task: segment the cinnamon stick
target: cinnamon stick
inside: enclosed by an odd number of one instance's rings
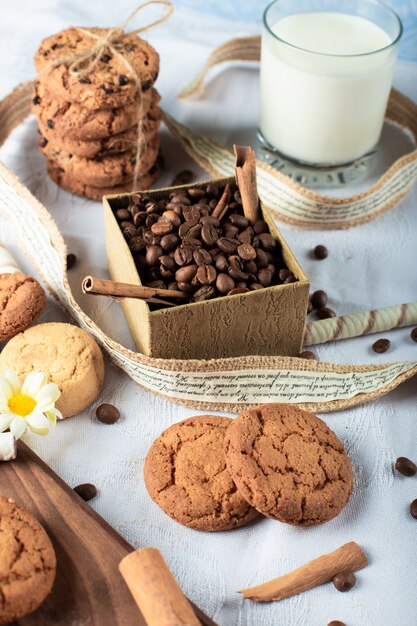
[[[202,626],[192,607],[186,598],[159,551],[151,547],[147,547],[131,553],[122,559],[119,565],[119,569],[142,614],[149,626]]]
[[[235,168],[235,173],[236,179],[242,199],[243,209],[245,216],[252,225],[260,219],[259,202],[256,179],[256,159],[254,151],[249,147],[233,145],[236,159]]]
[[[227,183],[222,194],[222,195],[214,209],[211,216],[221,221],[227,211],[227,207],[231,194],[230,184]]]
[[[100,295],[109,296],[115,298],[128,298],[141,299],[150,302],[175,306],[175,304],[165,298],[175,298],[185,300],[189,300],[189,295],[183,292],[175,290],[161,289],[102,279],[92,276],[86,276],[82,282],[82,287],[83,293],[93,295]]]
[[[332,552],[319,557],[302,566],[294,571],[257,586],[245,589],[240,591],[245,598],[258,602],[267,602],[291,597],[314,587],[330,581],[340,572],[353,572],[363,568],[368,564],[367,558],[361,547],[356,542],[349,542]]]

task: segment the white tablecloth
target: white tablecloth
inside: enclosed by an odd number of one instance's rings
[[[149,394],[107,363],[106,382],[99,401],[112,403],[120,408],[123,418],[111,427],[96,421],[93,407],[59,425],[46,439],[31,435],[27,441],[71,486],[86,481],[95,483],[99,494],[90,504],[135,546],[154,545],[161,550],[187,594],[222,626],[323,626],[333,619],[343,620],[349,626],[396,626],[417,624],[416,564],[417,560],[416,523],[408,513],[408,503],[417,497],[417,479],[405,479],[392,472],[392,461],[401,454],[417,460],[417,404],[416,379],[410,381],[383,399],[353,410],[325,415],[325,419],[345,443],[355,470],[355,490],[347,507],[337,519],[317,528],[298,529],[265,518],[236,531],[212,534],[195,532],[173,522],[152,501],[143,487],[143,462],[151,442],[169,425],[195,413]],[[330,304],[339,314],[417,299],[416,259],[417,241],[416,189],[399,207],[370,223],[348,231],[332,232],[308,231],[282,226],[282,230],[311,279],[313,289],[323,288],[330,294]],[[179,10],[169,24],[150,33],[149,38],[161,54],[161,71],[158,87],[163,96],[162,105],[178,119],[226,144],[254,142],[257,118],[258,73],[255,67],[237,66],[210,80],[205,98],[195,101],[177,101],[175,97],[181,85],[192,77],[214,45],[234,35],[257,32],[257,25],[245,26]],[[127,346],[133,345],[118,304],[103,298],[84,298],[80,292],[80,278],[88,273],[107,276],[101,205],[64,193],[48,180],[42,158],[35,147],[36,127],[33,119],[17,130],[0,153],[0,158],[21,176],[30,189],[46,205],[61,228],[70,251],[76,254],[79,262],[70,273],[71,284],[81,305],[104,330]],[[33,77],[32,56],[40,39],[73,23],[83,25],[114,25],[134,7],[132,2],[86,4],[80,0],[55,1],[3,0],[0,7],[0,95],[5,95],[16,83]],[[352,539],[360,543],[369,555],[370,566],[358,574],[357,586],[343,595],[329,584],[280,603],[257,605],[242,601],[236,590],[277,576],[324,552],[329,551]],[[385,334],[393,341],[389,354],[377,355],[371,351],[372,336],[317,347],[318,358],[339,363],[376,363],[417,358],[417,345],[409,339],[409,328]],[[162,184],[168,183],[177,172],[187,166],[204,176],[164,129],[163,148],[167,164]],[[385,129],[382,151],[374,173],[411,144],[397,129]],[[398,65],[395,83],[401,89],[417,100],[417,66],[403,62]],[[11,229],[0,220],[0,239],[8,244],[29,274],[32,270],[15,245]],[[320,242],[329,247],[330,257],[321,263],[310,258],[310,249]],[[50,299],[41,322],[67,319]]]

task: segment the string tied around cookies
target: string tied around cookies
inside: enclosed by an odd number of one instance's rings
[[[49,67],[56,67],[60,65],[68,65],[68,71],[73,76],[77,76],[81,79],[87,78],[101,58],[108,51],[119,58],[126,68],[128,74],[137,87],[138,111],[138,125],[133,183],[135,189],[140,173],[141,160],[145,146],[143,128],[143,109],[142,86],[141,78],[132,64],[126,56],[122,47],[122,38],[126,34],[126,29],[139,12],[151,5],[164,5],[167,10],[162,16],[149,23],[130,31],[129,34],[137,34],[151,29],[167,21],[175,9],[173,5],[169,0],[148,0],[134,9],[120,27],[108,29],[102,34],[98,34],[87,28],[75,27],[78,31],[89,36],[97,42],[83,52],[77,52],[59,57],[49,63]]]

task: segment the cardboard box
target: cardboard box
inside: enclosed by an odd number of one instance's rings
[[[152,311],[145,302],[133,299],[124,299],[121,304],[138,351],[151,357],[185,359],[207,359],[249,355],[298,355],[302,346],[304,329],[308,306],[309,282],[288,246],[265,209],[261,206],[263,216],[270,228],[271,235],[280,243],[285,263],[299,282],[282,285],[277,285],[243,294],[228,296]],[[128,206],[131,193],[118,196],[103,197],[106,240],[109,273],[113,280],[140,285],[141,281],[132,256],[114,214],[114,210]],[[167,195],[174,187],[147,192],[150,197],[158,199]],[[176,189],[204,186],[206,182],[181,186]],[[229,179],[216,181],[224,185]]]

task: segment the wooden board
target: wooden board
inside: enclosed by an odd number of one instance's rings
[[[132,546],[126,541],[45,464],[29,447],[19,441],[17,460],[0,463],[0,495],[12,498],[36,517],[44,527],[53,542],[57,558],[57,576],[52,592],[38,610],[13,624],[20,626],[145,626],[145,622],[118,570],[118,564],[125,555],[133,550]],[[204,626],[217,626],[212,620],[195,607],[196,612]]]

